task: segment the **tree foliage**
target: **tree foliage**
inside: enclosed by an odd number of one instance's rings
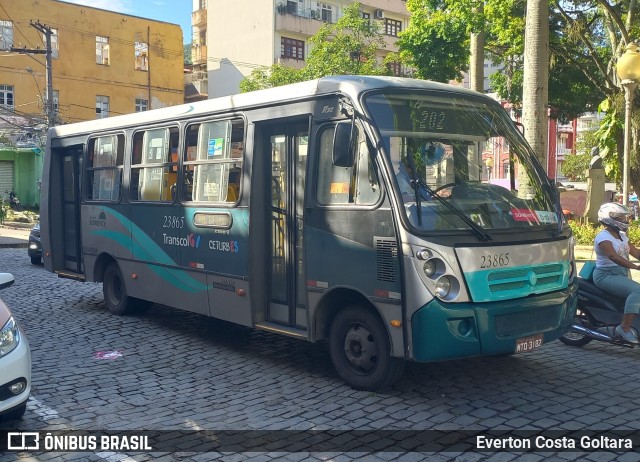
[[[259,68],[254,70],[251,75],[240,82],[240,88],[241,92],[247,92],[262,89],[280,86],[292,83],[303,81],[304,79],[300,70],[285,66],[279,63],[267,68]]]
[[[192,63],[192,55],[191,57],[192,44],[184,44],[183,49],[183,54],[184,58],[183,60],[185,65],[191,65]]]
[[[385,48],[384,38],[381,30],[382,25],[380,21],[370,21],[362,17],[360,3],[354,3],[345,7],[343,16],[338,19],[336,23],[324,23],[317,34],[309,39],[310,51],[305,60],[305,66],[301,69],[295,69],[279,64],[275,64],[270,67],[257,69],[248,77],[241,82],[240,88],[243,92],[272,87],[333,75],[387,75],[389,72],[384,62],[380,62],[377,58],[377,50]]]
[[[415,76],[419,78],[444,82],[462,79],[462,73],[467,71],[469,67],[469,42],[471,28],[470,24],[471,10],[461,7],[473,2],[461,2],[457,0],[408,0],[406,6],[411,15],[411,24],[399,37],[400,56],[403,62],[410,67],[415,69]]]
[[[561,169],[563,175],[573,181],[586,181],[586,173],[589,168],[592,156],[587,153],[577,153],[575,154],[567,155],[564,160]]]

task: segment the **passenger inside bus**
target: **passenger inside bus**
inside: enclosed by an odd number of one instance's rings
[[[232,168],[230,172],[229,171],[228,186],[226,202],[235,202],[239,199],[240,177],[240,168]]]

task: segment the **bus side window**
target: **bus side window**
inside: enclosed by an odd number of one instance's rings
[[[117,201],[120,197],[120,191],[124,151],[124,135],[110,135],[92,139],[89,144],[87,168],[87,200],[98,200]]]
[[[135,134],[133,143],[134,149],[131,170],[131,199],[135,200],[168,202],[173,200],[177,178],[177,157],[173,158],[170,156],[172,147],[177,151],[179,135],[177,126],[144,131]]]
[[[130,200],[139,200],[139,178],[141,170],[140,168],[136,168],[136,166],[142,164],[143,132],[137,132],[133,137],[133,148],[131,162],[132,166],[131,170],[130,193]]]
[[[188,201],[201,202],[236,203],[240,195],[242,165],[244,150],[244,124],[241,120],[233,121],[225,120],[204,123],[188,127],[186,149],[184,155],[184,187],[183,200]]]
[[[182,201],[189,202],[193,200],[193,187],[194,177],[193,179],[194,167],[193,162],[196,161],[197,153],[198,129],[200,125],[196,125],[188,127],[187,131],[184,156],[183,191]]]
[[[162,189],[162,199],[166,201],[174,201],[177,185],[178,153],[179,133],[177,128],[173,127],[170,128],[169,149],[170,149],[168,161],[170,162],[168,168],[164,169]]]
[[[333,165],[332,161],[333,143],[333,126],[325,128],[320,134],[317,199],[320,204],[327,205],[371,205],[376,203],[380,196],[380,185],[373,161],[370,154],[364,133],[361,129],[357,129],[356,152],[356,164],[351,167],[341,167]]]

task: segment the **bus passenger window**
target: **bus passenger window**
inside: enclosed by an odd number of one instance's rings
[[[100,200],[115,201],[119,200],[124,152],[124,135],[110,135],[90,140],[88,149],[87,170],[87,200]]]
[[[190,126],[187,130],[186,148],[184,153],[183,194],[183,200],[188,201],[210,203],[235,203],[239,200],[244,149],[244,123],[240,121],[234,121],[224,120],[204,123]]]
[[[133,142],[134,150],[132,158],[131,175],[131,200],[171,202],[175,195],[175,187],[177,180],[177,156],[171,157],[172,148],[177,154],[177,149],[179,137],[178,127],[170,127],[143,131],[135,133]]]
[[[199,124],[194,126],[190,126],[187,130],[185,147],[184,160],[185,165],[183,175],[183,194],[182,201],[189,202],[193,200],[193,176],[194,166],[192,162],[196,161],[197,153],[198,130]]]

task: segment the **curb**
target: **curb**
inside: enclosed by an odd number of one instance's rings
[[[0,248],[26,248],[28,247],[28,243],[0,243]]]
[[[28,223],[20,224],[13,222],[8,222],[11,224],[7,224],[7,222],[3,222],[5,223],[0,224],[0,228],[15,230],[31,230],[35,225],[35,223]]]

